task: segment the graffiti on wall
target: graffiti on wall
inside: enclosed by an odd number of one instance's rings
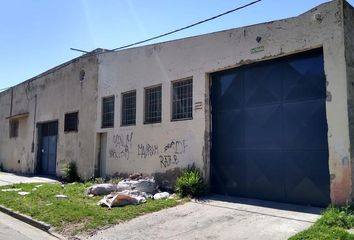
[[[140,156],[142,158],[146,159],[147,157],[151,157],[159,154],[159,150],[158,145],[154,144],[138,144],[138,156]]]
[[[110,158],[120,159],[124,159],[129,160],[129,157],[132,147],[133,132],[125,134],[117,134],[113,135],[112,142],[112,147],[109,151],[109,154]]]
[[[166,144],[165,144],[164,148],[164,152],[166,152],[170,150],[175,154],[181,154],[185,153],[187,147],[186,142],[186,140],[174,140],[176,141],[172,141]]]
[[[174,140],[164,144],[163,150],[163,154],[159,155],[160,167],[162,168],[166,168],[173,165],[178,165],[179,163],[179,157],[186,152],[187,147],[186,140],[182,139],[184,140]]]
[[[133,146],[132,142],[133,138],[133,132],[126,134],[117,134],[113,135],[112,140],[111,148],[109,150],[109,157],[114,159],[123,160],[121,159],[129,160],[130,156],[133,152],[137,154],[141,159],[156,159],[160,164],[160,168],[167,168],[171,166],[178,165],[183,154],[185,154],[188,147],[186,140],[182,139],[175,140],[169,141],[161,145],[153,143],[138,143],[133,151]]]

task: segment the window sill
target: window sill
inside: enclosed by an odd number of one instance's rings
[[[157,122],[144,122],[144,125],[154,124],[158,124],[163,122],[161,121]]]
[[[175,122],[184,121],[193,120],[193,117],[189,118],[185,118],[177,119],[171,119],[171,122]]]
[[[70,133],[78,133],[78,130],[67,130],[69,131],[64,131],[65,134]]]

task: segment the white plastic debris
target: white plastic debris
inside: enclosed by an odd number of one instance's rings
[[[57,199],[62,200],[63,199],[67,199],[68,197],[68,196],[61,194],[59,194],[55,196]]]
[[[25,196],[31,193],[28,192],[21,191],[17,193],[22,196]]]
[[[20,188],[12,188],[8,189],[2,189],[2,192],[17,192],[23,190]]]
[[[156,191],[156,183],[154,179],[155,178],[141,178],[143,179],[133,180],[127,179],[120,181],[117,185],[117,191],[120,192],[126,190],[136,190],[140,192],[144,192],[148,194],[154,194]]]
[[[43,186],[43,184],[38,184],[40,185],[37,185],[34,187],[38,188]]]
[[[156,200],[160,199],[164,199],[169,198],[170,194],[167,192],[162,192],[160,193],[156,193],[153,198]]]
[[[93,194],[94,195],[102,195],[111,194],[109,193],[113,192],[117,191],[117,185],[113,184],[97,184],[92,186],[87,189],[87,194],[89,195]]]

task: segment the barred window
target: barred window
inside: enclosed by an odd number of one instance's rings
[[[78,112],[75,112],[71,113],[66,113],[65,116],[64,128],[64,132],[77,132],[78,130]]]
[[[109,96],[111,97],[104,97],[102,100],[102,128],[107,128],[114,127],[114,96]]]
[[[192,117],[192,112],[193,92],[192,94],[193,88],[193,83],[191,79],[186,80],[173,82],[173,87],[172,92],[173,90],[172,115],[172,120],[191,119]]]
[[[18,137],[19,121],[18,119],[10,119],[9,124],[9,136],[10,138],[14,138]]]
[[[160,86],[156,86],[158,87],[153,87],[145,89],[145,110],[144,123],[156,123],[161,122],[161,107],[162,87]]]
[[[136,123],[136,91],[130,91],[132,92],[123,93],[122,96],[122,126],[127,125],[135,125]]]

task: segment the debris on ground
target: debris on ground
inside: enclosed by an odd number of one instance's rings
[[[154,200],[163,199],[169,198],[170,196],[171,195],[167,192],[160,192],[162,193],[157,193],[153,196]]]
[[[105,195],[98,203],[97,205],[102,206],[106,206],[110,208],[117,206],[122,206],[132,204],[134,205],[146,202],[146,199],[150,198],[157,199],[165,199],[170,197],[170,193],[166,192],[157,193],[157,186],[155,181],[153,177],[143,177],[143,174],[139,173],[134,173],[127,178],[118,182],[118,184],[107,183],[101,184],[96,184],[92,186],[87,189],[87,195],[91,197],[99,195]]]
[[[146,198],[135,193],[137,193],[138,192],[133,193],[132,191],[124,190],[126,191],[112,193],[106,196],[98,202],[98,205],[105,206],[111,208],[115,206],[123,206],[132,204],[134,205],[146,202]]]
[[[7,189],[2,189],[2,192],[17,192],[23,190],[20,188],[11,188]]]
[[[68,197],[68,196],[61,194],[59,194],[55,196],[58,200],[65,199],[69,198]]]
[[[38,184],[40,185],[37,185],[34,187],[38,188],[43,186],[43,184]]]
[[[106,195],[111,193],[117,191],[117,185],[115,184],[110,184],[107,183],[103,184],[97,184],[92,186],[87,189],[87,194],[90,195]]]
[[[177,194],[175,193],[171,194],[168,198],[169,199],[176,199],[177,198]]]
[[[28,192],[21,191],[17,193],[22,196],[25,196],[31,193]]]
[[[141,173],[134,173],[130,175],[129,175],[128,179],[132,180],[136,180],[141,179],[143,178],[143,174]]]
[[[155,178],[151,178],[145,177],[147,178],[142,178],[131,180],[133,179],[125,179],[121,181],[117,184],[117,191],[120,192],[126,190],[135,190],[149,194],[154,194],[156,191],[156,183],[154,179]]]

